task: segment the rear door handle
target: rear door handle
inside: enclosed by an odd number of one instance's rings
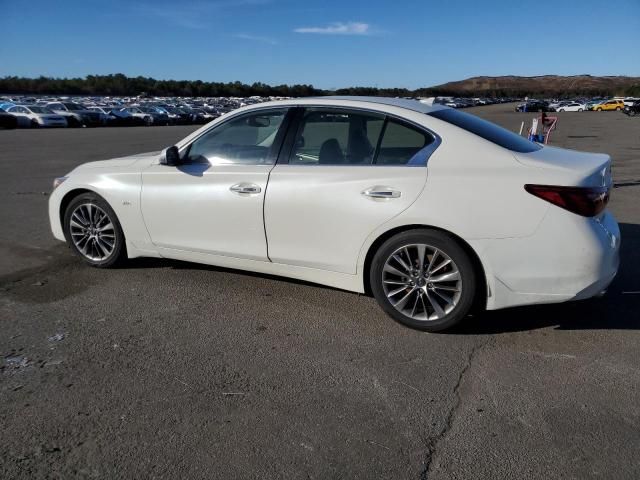
[[[362,195],[372,198],[398,198],[401,196],[401,192],[392,188],[379,186],[375,186],[367,189],[361,192]]]
[[[239,184],[232,185],[229,189],[230,191],[241,194],[256,194],[261,192],[261,187],[257,185],[248,183],[237,183]]]

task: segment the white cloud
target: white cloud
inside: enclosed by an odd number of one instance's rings
[[[299,33],[325,34],[328,35],[370,35],[372,32],[369,24],[360,22],[335,22],[323,27],[302,27],[294,29],[294,32]]]
[[[277,45],[278,43],[276,40],[269,37],[260,36],[242,33],[232,35],[236,38],[263,43],[273,45]]]

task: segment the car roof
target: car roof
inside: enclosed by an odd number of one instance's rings
[[[402,108],[422,113],[429,113],[447,108],[441,105],[437,104],[423,103],[417,100],[412,99],[385,97],[361,96],[325,96],[321,97],[313,97],[318,99],[329,100],[350,101],[368,103],[372,103]]]
[[[361,104],[362,108],[374,104],[382,106],[389,106],[413,111],[426,114],[436,111],[450,108],[439,104],[423,103],[418,100],[399,98],[364,96],[319,96],[317,97],[307,97],[273,101],[269,102],[252,104],[237,110],[240,111],[248,111],[267,107],[286,106],[311,106],[315,104],[320,105],[333,106],[356,106],[353,104]]]

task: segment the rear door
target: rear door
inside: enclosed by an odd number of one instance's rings
[[[435,136],[416,127],[378,113],[366,111],[324,107],[300,109],[297,119],[297,127],[290,130],[278,163],[271,172],[265,202],[265,223],[269,258],[276,263],[308,267],[355,275],[359,252],[367,237],[378,227],[399,214],[413,203],[424,188],[427,176],[426,160],[438,143]]]

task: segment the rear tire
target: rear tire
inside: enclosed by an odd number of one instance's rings
[[[115,213],[108,203],[100,196],[94,193],[84,193],[71,200],[64,213],[63,224],[64,233],[68,243],[77,255],[90,265],[101,268],[108,268],[117,265],[126,255],[125,238],[120,224]]]
[[[406,326],[423,331],[436,332],[451,328],[462,320],[473,307],[477,288],[477,275],[470,257],[453,236],[440,231],[425,229],[418,229],[400,233],[390,238],[379,248],[374,257],[370,268],[369,279],[372,293],[384,311],[395,320]]]
[[[40,126],[40,124],[34,119],[32,119],[30,123],[30,128],[39,128]]]

